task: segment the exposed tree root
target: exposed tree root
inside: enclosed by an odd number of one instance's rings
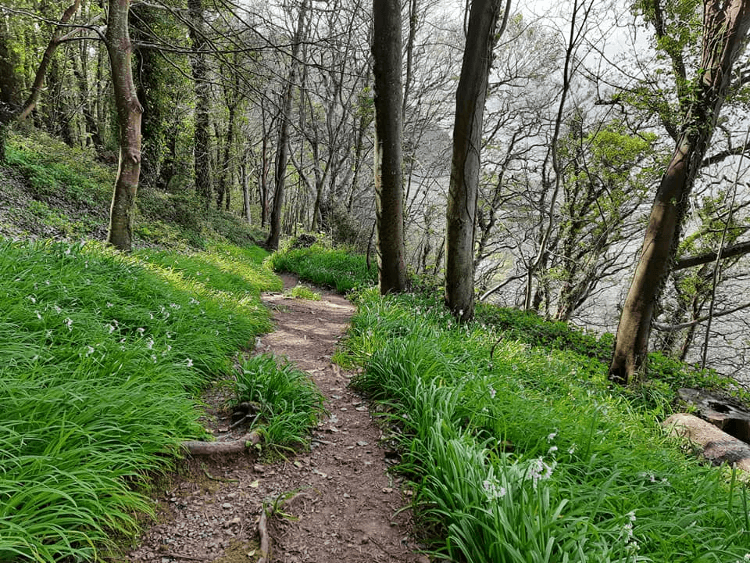
[[[182,443],[182,448],[190,454],[194,456],[201,455],[207,455],[237,453],[245,451],[249,447],[253,446],[261,442],[261,436],[256,432],[251,432],[236,440],[221,442],[187,441]]]

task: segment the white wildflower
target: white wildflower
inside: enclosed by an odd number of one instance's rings
[[[506,488],[500,485],[494,477],[490,477],[490,478],[483,481],[483,488],[488,501],[492,502],[493,501],[504,497],[507,493]]]
[[[496,395],[496,391],[491,385],[489,388],[489,393],[491,398],[494,399]]]
[[[187,367],[192,367],[193,365],[193,363],[192,359],[188,358],[187,361]]]

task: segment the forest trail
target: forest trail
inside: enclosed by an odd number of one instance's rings
[[[419,548],[412,535],[411,510],[400,510],[409,503],[393,476],[387,473],[389,453],[378,444],[382,433],[370,416],[366,402],[347,387],[350,376],[331,363],[331,357],[355,310],[352,304],[338,294],[323,291],[320,301],[293,299],[280,293],[263,295],[263,301],[272,311],[276,330],[256,342],[256,352],[267,352],[286,357],[309,374],[325,397],[328,414],[314,431],[311,451],[270,464],[260,464],[256,453],[248,453],[189,459],[158,499],[159,522],[145,531],[138,546],[128,553],[127,561],[168,563],[185,561],[256,562],[260,556],[258,526],[263,504],[282,499],[277,516],[267,519],[271,550],[266,563],[326,563],[330,562],[427,563],[429,558],[414,551]],[[241,428],[230,430],[229,414],[221,410],[229,391],[219,386],[207,395],[207,415],[203,423],[221,440],[235,438],[245,431]],[[285,290],[296,285],[296,278],[283,275]]]

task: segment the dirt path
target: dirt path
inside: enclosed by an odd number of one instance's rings
[[[127,561],[167,563],[185,561],[253,562],[258,560],[258,522],[263,501],[289,497],[280,509],[285,516],[270,518],[268,529],[272,546],[270,561],[277,563],[380,562],[427,563],[429,558],[415,553],[408,510],[400,510],[409,503],[387,471],[389,454],[377,444],[381,435],[362,399],[347,388],[349,376],[331,363],[331,358],[355,308],[342,297],[325,291],[320,301],[289,299],[282,294],[266,294],[263,300],[273,311],[277,331],[263,337],[256,349],[284,356],[309,373],[324,395],[329,416],[315,429],[311,451],[272,465],[259,464],[256,454],[238,454],[217,459],[189,460],[158,503],[160,522],[148,530],[138,547],[129,553]],[[245,430],[240,428],[230,433],[228,415],[220,409],[229,392],[219,387],[208,396],[206,426],[214,431],[218,440],[229,439]],[[295,278],[284,276],[285,289],[296,284]]]

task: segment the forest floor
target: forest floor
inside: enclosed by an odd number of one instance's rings
[[[281,294],[265,294],[262,299],[273,312],[276,329],[256,343],[256,352],[269,352],[289,359],[310,375],[326,399],[327,414],[313,433],[310,451],[265,464],[256,452],[188,459],[157,488],[157,522],[145,530],[138,545],[127,554],[126,561],[167,563],[188,561],[255,562],[260,558],[259,523],[264,504],[276,507],[275,515],[268,519],[267,529],[271,548],[267,562],[281,563],[374,562],[428,563],[431,559],[417,552],[420,547],[414,538],[409,499],[396,477],[387,472],[395,454],[380,446],[381,431],[370,415],[367,403],[347,387],[351,375],[330,361],[355,309],[344,297],[323,290],[320,301],[294,299]],[[229,396],[229,387],[218,384],[205,395],[206,413],[203,423],[220,440],[237,438],[247,431],[240,427],[230,431],[231,419],[224,406]],[[291,276],[283,276],[285,289],[295,286],[297,280]]]

